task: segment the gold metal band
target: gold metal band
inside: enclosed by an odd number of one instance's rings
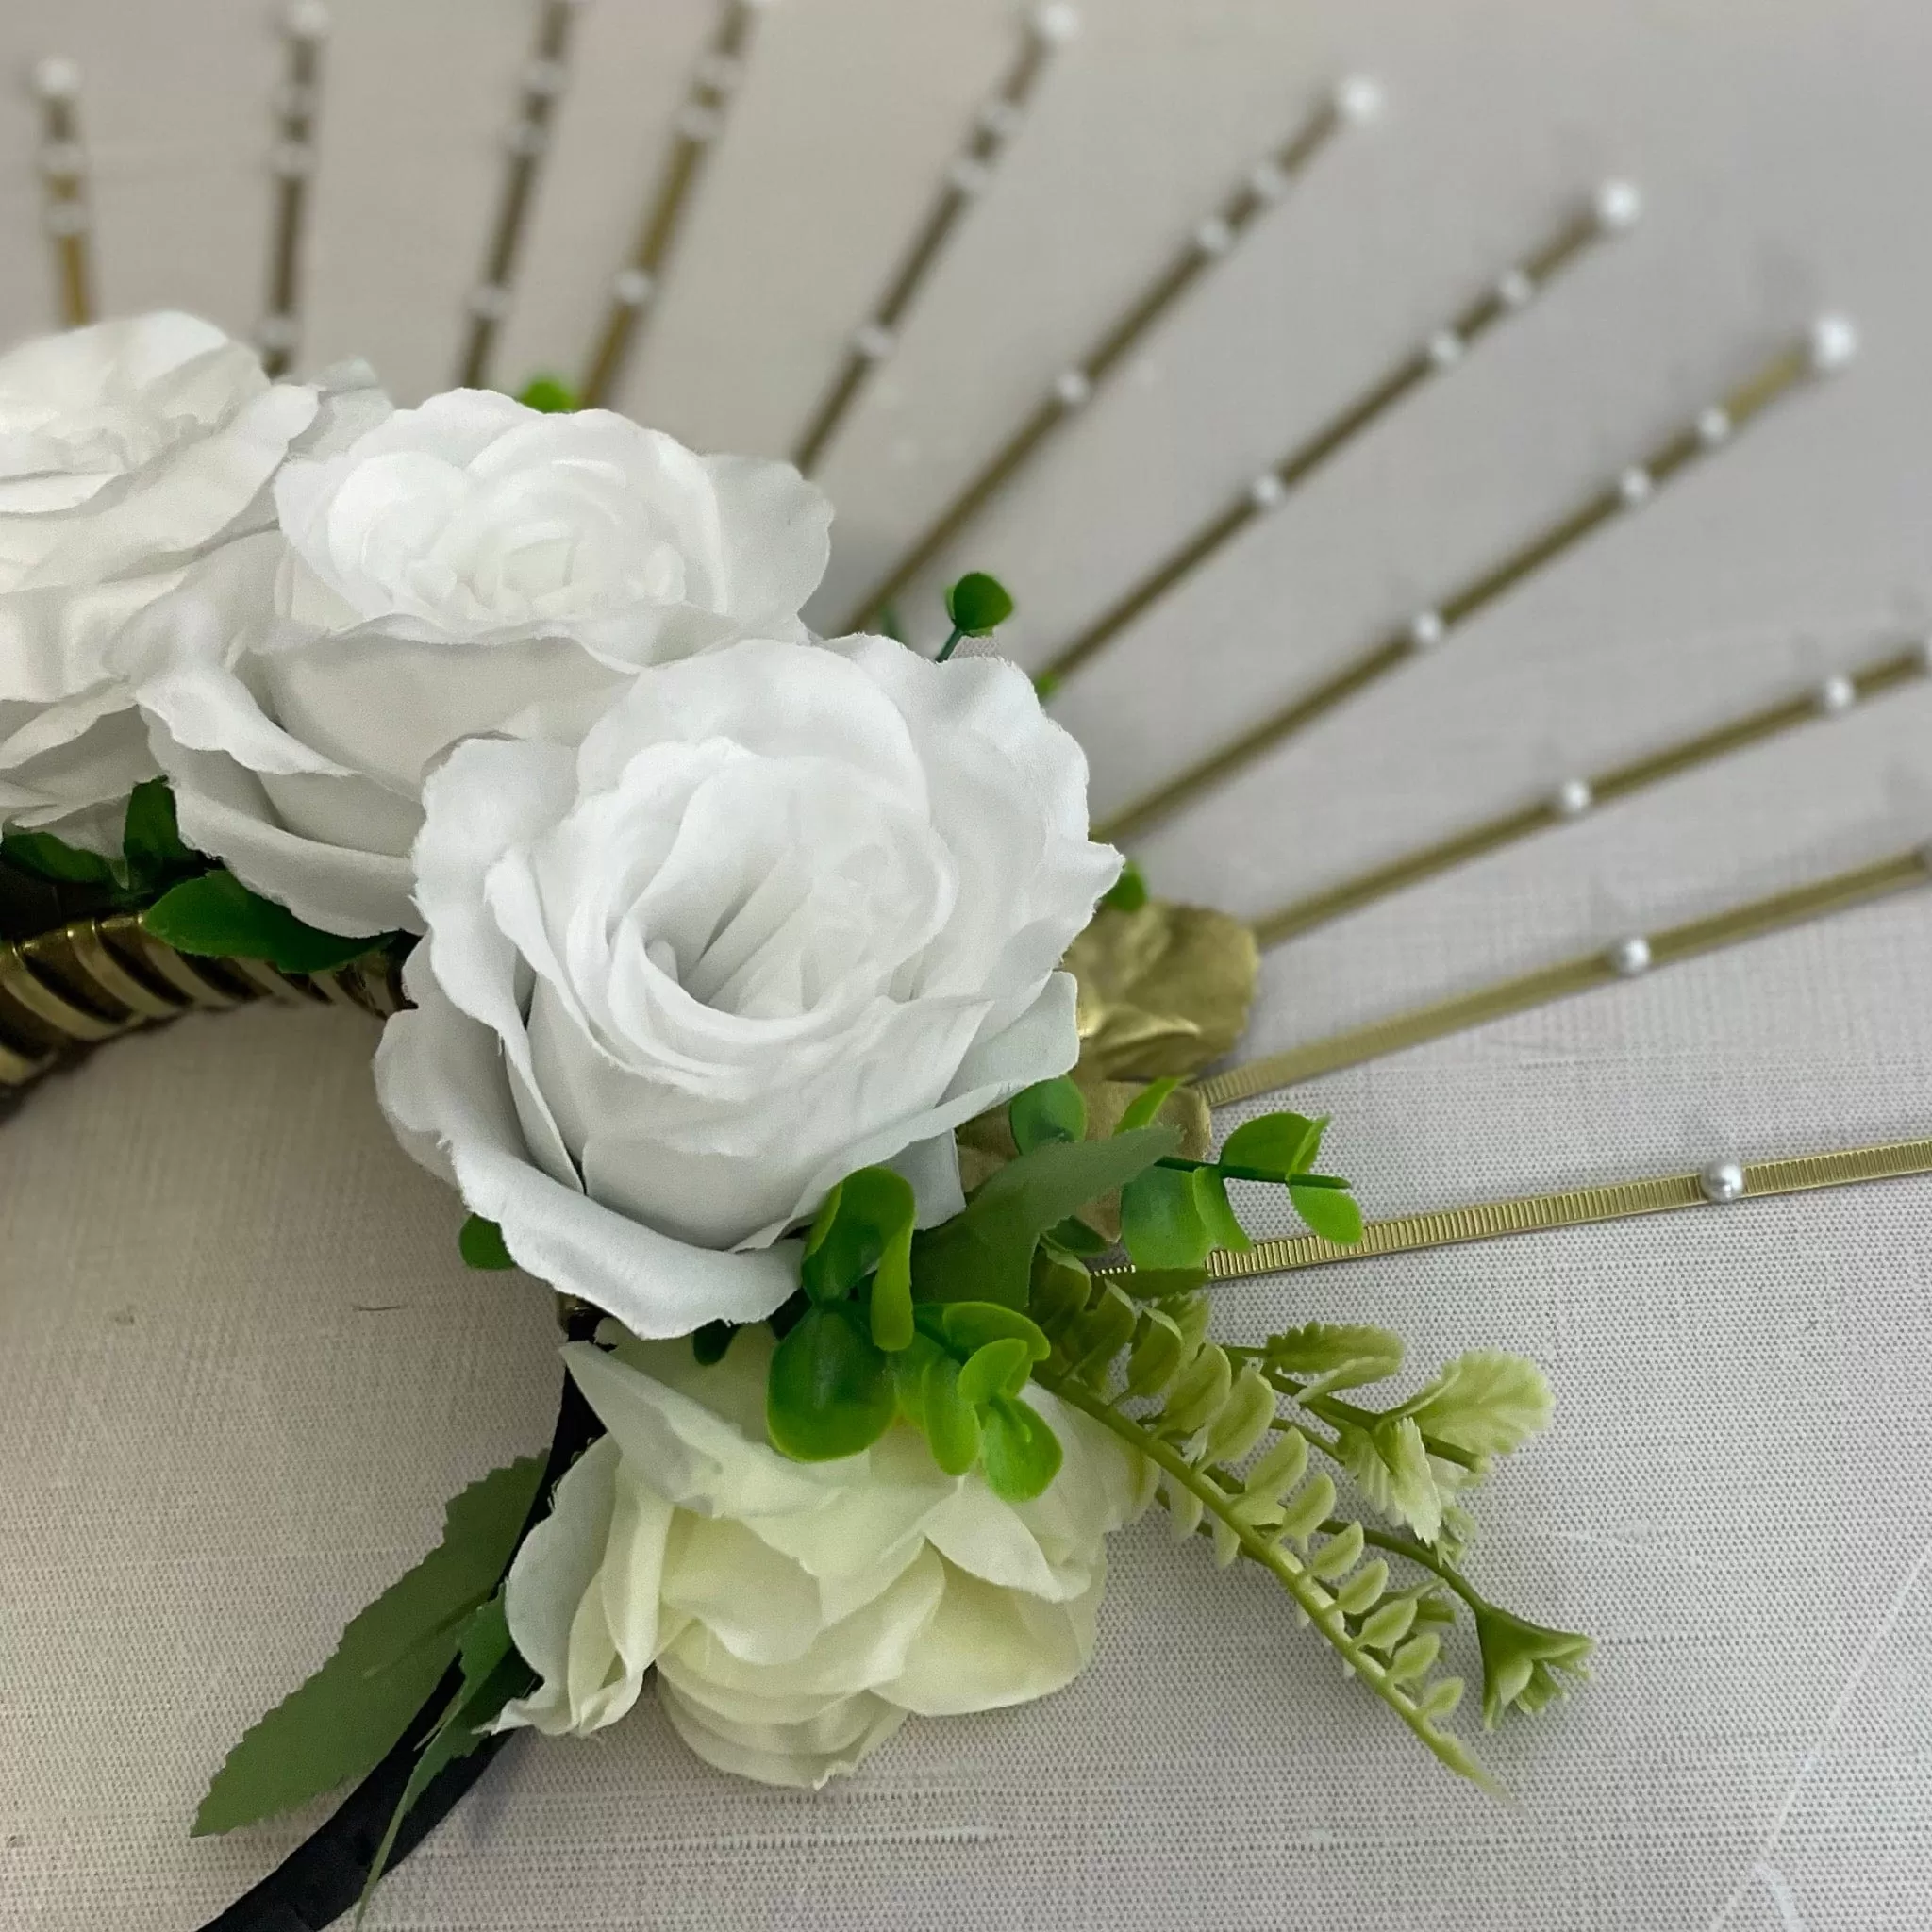
[[[299,342],[303,243],[309,183],[314,165],[323,42],[327,29],[326,11],[311,0],[294,0],[284,15],[285,72],[275,108],[275,144],[271,162],[275,183],[266,312],[258,334],[264,369],[274,378],[288,373]]]
[[[1346,1248],[1311,1235],[1257,1241],[1246,1254],[1217,1249],[1208,1258],[1209,1278],[1223,1282],[1400,1253],[1411,1253],[1517,1234],[1536,1233],[1694,1208],[1733,1205],[1740,1201],[1932,1173],[1932,1139],[1921,1139],[1756,1163],[1716,1163],[1703,1171],[1524,1197],[1367,1223],[1360,1244]],[[1125,1281],[1132,1270],[1104,1271]]]
[[[1424,384],[1452,368],[1491,330],[1523,308],[1598,243],[1621,232],[1589,208],[1574,214],[1535,250],[1257,479],[1135,584],[1047,661],[1039,676],[1047,691],[1096,656],[1108,642],[1256,521],[1273,513],[1291,492]]]
[[[1218,210],[1079,359],[1064,372],[1055,387],[884,576],[877,580],[848,614],[841,629],[858,631],[893,601],[1024,465],[1042,442],[1079,407],[1177,300],[1303,173],[1348,122],[1341,106],[1333,98],[1325,101]]]
[[[79,327],[94,320],[93,281],[90,246],[87,164],[78,111],[79,70],[73,61],[56,56],[39,62],[32,78],[42,115],[40,163],[43,194],[42,216],[53,254],[58,324],[63,327]]]
[[[334,971],[306,974],[285,974],[260,961],[185,956],[148,935],[136,915],[124,914],[79,922],[21,942],[0,945],[0,1091],[24,1088],[76,1049],[196,1009],[220,1010],[267,996],[295,1004],[348,1005],[384,1018],[401,1008],[401,990],[385,957],[376,955]]]
[[[457,385],[481,389],[487,384],[496,339],[506,318],[521,248],[566,73],[570,39],[580,0],[541,0],[535,43],[524,75],[517,117],[508,138],[506,174],[480,280],[471,297],[465,341],[458,359]]]
[[[1258,944],[1271,947],[1522,839],[1573,822],[1577,816],[1757,743],[1837,714],[1857,703],[1923,680],[1932,669],[1932,649],[1920,644],[1821,682],[1804,693],[1780,700],[1621,764],[1567,782],[1544,799],[1513,808],[1280,907],[1252,923]]]
[[[671,152],[641,221],[630,259],[616,276],[606,323],[578,390],[586,408],[608,404],[648,317],[661,300],[663,276],[680,227],[711,151],[716,147],[762,5],[760,0],[724,0],[717,28],[695,71],[689,95],[679,114]]]
[[[865,324],[854,333],[841,364],[800,436],[791,459],[804,475],[811,475],[882,358],[891,352],[895,337],[950,237],[982,190],[987,174],[1002,155],[1058,44],[1037,18],[1026,28],[1020,52],[1000,87],[976,116],[973,133],[947,175],[943,188],[906,249],[885,292]]]
[[[1641,506],[1682,471],[1732,440],[1735,434],[1821,367],[1808,340],[1789,345],[1714,406],[1671,435],[1612,482],[1457,590],[1437,607],[1417,616],[1228,743],[1097,824],[1093,837],[1114,843],[1166,818],[1232,776],[1368,686],[1397,670],[1539,571],[1558,559],[1606,525]]]
[[[1714,950],[1866,904],[1932,881],[1925,854],[1913,850],[1740,905],[1712,916],[1625,940],[1609,947],[1225,1070],[1197,1083],[1210,1107],[1230,1104],[1405,1050],[1409,1047]]]

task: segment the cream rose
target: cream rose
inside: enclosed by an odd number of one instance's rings
[[[317,429],[325,397],[314,387],[269,383],[255,352],[194,317],[164,311],[37,339],[0,358],[0,824],[58,827],[65,838],[105,851],[118,851],[119,808],[134,784],[156,770],[129,689],[108,664],[108,650],[130,618],[177,585],[194,560],[240,534],[274,522],[267,488],[293,443]],[[370,379],[359,365],[338,374],[334,391],[362,391]]]
[[[546,416],[495,393],[459,390],[391,416],[335,456],[286,468],[275,486],[280,530],[242,568],[174,600],[167,624],[150,626],[133,667],[159,761],[175,781],[184,835],[312,924],[346,934],[417,927],[408,853],[421,824],[424,777],[452,744],[481,732],[580,728],[638,670],[747,635],[802,640],[798,612],[826,565],[830,506],[787,464],[694,454],[668,437],[605,411]]]
[[[815,1787],[850,1769],[911,1715],[943,1716],[1014,1706],[1064,1687],[1091,1659],[1105,1575],[1105,1535],[1135,1518],[1151,1499],[1151,1468],[1104,1429],[1035,1387],[1025,1392],[1058,1435],[1066,1455],[1056,1482],[1036,1501],[1013,1506],[995,1497],[978,1474],[944,1476],[916,1432],[900,1424],[861,1456],[810,1466],[787,1460],[767,1443],[761,1413],[773,1339],[763,1327],[740,1332],[722,1363],[700,1368],[688,1344],[621,1341],[616,1357],[584,1343],[565,1348],[570,1372],[608,1431],[560,1481],[553,1512],[524,1543],[509,1575],[506,1607],[513,1641],[543,1682],[498,1723],[582,1735],[614,1722],[633,1706],[654,1663],[663,1709],[685,1741],[711,1765],[773,1784]]]
[[[770,1245],[855,1169],[894,1161],[917,1188],[923,1223],[960,1207],[954,1127],[1077,1058],[1074,981],[1057,964],[1119,869],[1119,855],[1087,840],[1086,762],[1015,668],[991,659],[937,665],[885,639],[858,637],[822,646],[747,641],[645,674],[575,751],[541,741],[476,741],[458,747],[426,787],[427,824],[414,854],[427,934],[406,972],[415,1009],[389,1022],[377,1058],[378,1093],[407,1146],[454,1181],[527,1270],[656,1337],[769,1314],[795,1286],[795,1257]]]

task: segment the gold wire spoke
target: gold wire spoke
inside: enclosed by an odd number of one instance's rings
[[[1444,642],[1451,633],[1609,524],[1643,507],[1682,472],[1731,443],[1741,430],[1808,378],[1835,371],[1850,354],[1850,330],[1835,319],[1826,319],[1800,341],[1788,345],[1730,391],[1567,513],[1557,518],[1433,607],[1416,614],[1324,678],[1200,760],[1097,824],[1093,836],[1113,843],[1164,820],[1232,777],[1367,688]]]
[[[497,337],[508,314],[516,274],[543,162],[549,151],[554,120],[567,82],[571,36],[582,0],[540,0],[534,42],[522,72],[517,114],[505,142],[507,158],[503,187],[495,210],[479,279],[468,297],[465,337],[458,360],[456,386],[480,389],[488,384]]]
[[[42,123],[39,165],[42,186],[42,220],[53,252],[59,326],[83,326],[94,319],[93,274],[90,244],[89,171],[79,115],[80,70],[73,60],[56,56],[41,60],[32,71],[31,85],[39,104]]]
[[[729,107],[739,88],[757,21],[770,0],[724,0],[712,38],[696,64],[687,98],[677,116],[670,153],[647,205],[628,260],[613,278],[606,320],[579,388],[585,408],[608,403],[652,313],[661,302],[664,277],[674,248],[709,158],[723,133]]]
[[[1634,192],[1619,182],[1602,189],[1588,208],[1568,215],[1559,227],[1443,325],[1251,483],[1048,658],[1038,678],[1048,691],[1096,656],[1119,635],[1256,523],[1281,508],[1291,492],[1429,381],[1455,369],[1493,328],[1525,308],[1598,243],[1627,231],[1637,210]]]
[[[1806,691],[1780,699],[1602,771],[1564,781],[1541,799],[1516,807],[1290,902],[1253,921],[1257,941],[1270,948],[1407,888],[1528,837],[1573,823],[1587,813],[1752,746],[1849,710],[1856,704],[1922,682],[1932,669],[1932,646],[1917,643],[1852,671],[1826,677]]]
[[[1366,1223],[1360,1243],[1343,1247],[1314,1234],[1260,1241],[1246,1252],[1214,1251],[1208,1259],[1208,1277],[1217,1281],[1243,1279],[1391,1255],[1420,1252],[1520,1234],[1543,1233],[1694,1208],[1727,1207],[1738,1202],[1932,1174],[1932,1139],[1916,1139],[1752,1163],[1717,1161],[1701,1170],[1520,1197]],[[1131,1286],[1133,1269],[1122,1268],[1095,1272]]]
[[[1370,82],[1351,82],[1335,91],[1194,230],[1190,241],[1121,312],[1081,357],[1061,372],[1044,398],[848,614],[841,630],[859,631],[897,597],[1076,410],[1080,409],[1142,338],[1291,187],[1344,128],[1374,112],[1375,94]]]
[[[893,350],[906,319],[960,223],[986,188],[991,172],[1018,129],[1055,52],[1071,37],[1072,8],[1049,4],[1036,8],[1026,21],[1020,50],[1000,85],[975,114],[971,134],[944,176],[942,187],[904,251],[882,296],[851,338],[843,360],[823,394],[795,446],[792,460],[802,473],[811,475],[874,373]]]
[[[291,0],[283,14],[284,76],[275,103],[275,145],[270,158],[275,186],[265,314],[258,331],[265,371],[273,377],[287,374],[299,344],[305,229],[315,160],[324,46],[329,27],[327,8],[318,0]]]
[[[1916,849],[1727,908],[1716,914],[1644,935],[1630,935],[1615,944],[1224,1070],[1198,1083],[1210,1105],[1219,1106],[1253,1097],[1646,973],[1655,969],[1874,902],[1932,882],[1925,854]]]

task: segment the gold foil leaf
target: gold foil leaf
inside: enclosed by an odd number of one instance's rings
[[[1152,899],[1131,912],[1104,908],[1068,951],[1064,964],[1077,977],[1081,1073],[1108,1079],[1185,1076],[1233,1049],[1244,1030],[1258,972],[1258,950],[1251,928],[1223,912]]]

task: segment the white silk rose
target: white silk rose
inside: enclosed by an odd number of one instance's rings
[[[56,827],[72,841],[118,852],[119,809],[134,784],[156,771],[131,692],[107,659],[127,621],[180,583],[194,560],[242,533],[273,524],[268,487],[294,442],[317,429],[325,396],[314,387],[268,381],[255,351],[190,315],[163,311],[36,339],[0,358],[0,824]],[[369,380],[358,364],[341,378],[353,391]]]
[[[915,1185],[923,1225],[960,1208],[955,1127],[1077,1059],[1074,982],[1058,964],[1120,868],[1118,853],[1089,841],[1085,758],[1014,666],[988,659],[937,665],[883,638],[857,637],[820,646],[748,641],[645,674],[574,750],[543,741],[476,741],[458,747],[429,781],[415,860],[427,935],[405,969],[415,1009],[389,1021],[375,1064],[380,1099],[406,1146],[454,1182],[525,1269],[655,1337],[769,1314],[796,1286],[796,1254],[771,1244],[858,1167],[893,1162]]]
[[[721,1364],[700,1368],[688,1344],[620,1341],[616,1357],[582,1342],[565,1348],[570,1372],[608,1430],[560,1481],[552,1513],[527,1538],[508,1575],[506,1607],[512,1640],[542,1682],[506,1709],[498,1724],[586,1735],[625,1716],[655,1664],[663,1710],[687,1744],[712,1766],[769,1783],[814,1788],[856,1764],[911,1715],[942,1716],[1010,1707],[1060,1690],[1091,1660],[1105,1576],[1105,1535],[1139,1516],[1152,1496],[1152,1467],[1100,1426],[1035,1386],[1024,1392],[1060,1438],[1065,1457],[1055,1482],[1031,1503],[1002,1502],[977,1474],[945,1476],[915,1430],[898,1424],[860,1456],[817,1465],[790,1461],[767,1443],[762,1412],[773,1338],[763,1326],[740,1332]]]
[[[171,606],[168,623],[149,627],[133,668],[159,761],[174,781],[185,837],[311,924],[344,935],[416,927],[409,862],[425,775],[451,745],[478,733],[539,731],[567,713],[575,729],[638,671],[747,635],[803,640],[798,612],[823,575],[828,554],[829,503],[789,465],[740,457],[698,457],[671,438],[603,410],[549,416],[496,393],[458,390],[394,413],[335,455],[288,466],[275,482],[280,534]]]

